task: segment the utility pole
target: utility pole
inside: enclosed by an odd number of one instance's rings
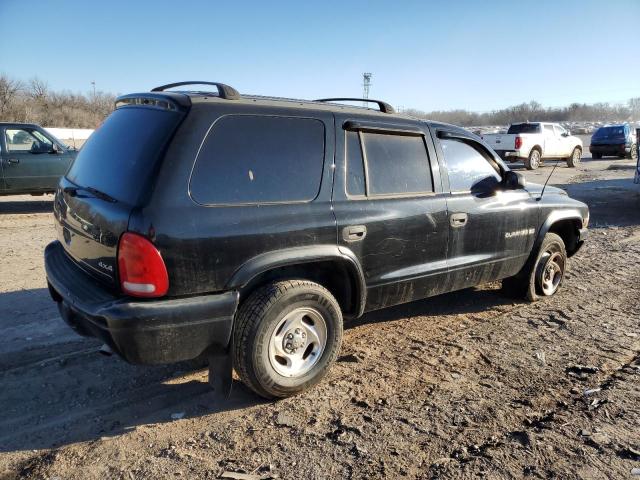
[[[363,99],[368,99],[369,97],[369,92],[370,90],[372,73],[366,72],[364,73],[363,74]],[[368,103],[369,102],[363,102],[363,106],[367,107]]]
[[[93,96],[95,100],[96,94],[96,90],[95,81],[91,81],[91,84],[93,88]]]

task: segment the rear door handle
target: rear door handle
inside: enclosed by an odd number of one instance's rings
[[[453,213],[450,217],[450,225],[455,228],[463,227],[467,223],[468,219],[468,215],[465,213]]]
[[[343,239],[348,242],[359,241],[364,239],[367,231],[366,226],[362,225],[356,225],[344,227],[342,231],[343,235]]]

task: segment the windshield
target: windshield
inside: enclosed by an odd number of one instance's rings
[[[507,134],[520,134],[537,133],[541,133],[540,123],[522,123],[520,124],[512,124],[509,128]]]
[[[182,114],[177,112],[146,107],[125,107],[115,110],[90,137],[81,150],[67,175],[68,180],[80,186],[93,188],[115,199],[136,206],[145,193],[154,174],[160,157],[166,145],[182,118]]]
[[[608,127],[602,127],[598,129],[594,135],[594,137],[598,138],[609,137],[620,136],[624,136],[624,126],[610,126]]]

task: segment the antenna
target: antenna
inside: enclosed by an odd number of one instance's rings
[[[536,201],[540,201],[542,198],[544,194],[544,192],[549,181],[554,172],[560,161],[561,160],[556,160],[556,162],[544,185],[540,195],[536,200]]]
[[[366,72],[364,73],[363,74],[363,97],[361,97],[365,100],[369,98],[369,92],[370,90],[372,73]],[[363,106],[367,106],[366,105],[367,102],[363,102]]]

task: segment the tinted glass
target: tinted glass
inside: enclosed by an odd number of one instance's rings
[[[507,134],[516,134],[537,133],[541,133],[540,123],[522,123],[520,124],[512,124],[509,128]]]
[[[347,192],[351,195],[365,195],[365,180],[363,160],[358,132],[352,131],[346,131],[346,148],[347,170]]]
[[[369,191],[369,195],[400,194],[412,193],[433,192],[433,187],[429,162],[423,137],[370,133],[361,133],[366,157]]]
[[[235,115],[221,118],[213,127],[206,138],[196,161],[190,184],[192,198],[200,204],[234,204],[309,201],[316,197],[320,186],[324,156],[324,124],[318,120],[301,118]]]
[[[82,148],[67,175],[68,179],[77,185],[94,188],[118,200],[135,206],[147,189],[155,173],[159,158],[181,119],[181,113],[142,107],[124,107],[113,112],[105,121],[89,138]]]
[[[601,127],[595,132],[594,137],[598,138],[617,137],[624,136],[625,134],[623,126],[610,126],[608,127]]]
[[[440,140],[446,163],[449,176],[450,187],[451,191],[487,191],[495,187],[500,180],[500,177],[496,170],[480,152],[469,144],[465,142],[457,140],[444,139]]]

